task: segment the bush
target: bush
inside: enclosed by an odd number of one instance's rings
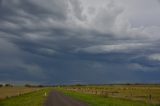
[[[9,84],[5,84],[5,87],[13,87],[13,85]]]
[[[46,86],[41,85],[35,85],[25,84],[25,87],[33,87],[31,88],[35,87],[33,88],[41,87],[39,88],[44,87]]]
[[[25,87],[33,87],[33,86],[29,84],[25,84]]]
[[[3,87],[3,84],[0,84],[0,87]]]

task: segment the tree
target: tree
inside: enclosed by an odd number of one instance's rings
[[[5,84],[5,87],[13,87],[13,85],[9,84]]]
[[[3,84],[0,84],[0,87],[3,87]]]

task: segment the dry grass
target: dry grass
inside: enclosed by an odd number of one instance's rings
[[[19,96],[19,95],[31,92],[41,89],[39,88],[34,88],[20,87],[1,87],[0,90],[0,100],[11,97],[15,96]]]
[[[0,101],[0,106],[43,106],[46,99],[46,96],[44,96],[45,92],[48,96],[48,93],[54,88],[40,88],[42,89],[34,92],[33,92],[21,95],[22,96],[18,96],[11,98],[3,100]],[[36,89],[29,88],[31,89],[25,88],[23,88],[19,89],[18,87],[19,90],[24,89],[28,92],[32,91],[33,90],[38,90]]]
[[[121,98],[129,100],[141,101],[147,103],[156,104],[160,104],[160,86],[146,85],[128,85],[130,86],[124,85],[114,85],[110,86],[91,86],[75,87],[77,86],[72,87],[68,87],[65,89],[69,90],[83,93],[90,94],[100,95],[101,96],[106,97]]]

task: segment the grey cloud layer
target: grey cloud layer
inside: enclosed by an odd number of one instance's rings
[[[111,1],[106,3],[106,5],[99,7],[94,6],[91,8],[82,1],[74,0],[34,0],[1,0],[0,3],[0,51],[0,56],[1,60],[0,65],[1,81],[10,80],[38,81],[45,83],[70,83],[70,81],[76,80],[88,83],[98,83],[94,79],[98,73],[99,83],[111,82],[112,78],[110,75],[114,77],[119,75],[119,73],[126,73],[121,75],[114,80],[114,82],[123,81],[134,81],[136,79],[140,81],[159,80],[158,77],[146,79],[151,72],[158,74],[160,74],[157,70],[159,69],[159,50],[157,49],[159,46],[159,26],[141,27],[132,27],[132,23],[127,20],[125,16],[125,8],[119,6],[117,2]],[[139,78],[142,76],[137,76],[137,74],[142,72],[147,75],[142,79]],[[23,78],[18,76],[21,74]],[[152,70],[150,71],[144,71],[146,70]],[[153,69],[149,67],[154,67]]]

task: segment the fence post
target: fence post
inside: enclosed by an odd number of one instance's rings
[[[153,95],[149,94],[149,101],[151,105],[152,103],[152,96]]]

